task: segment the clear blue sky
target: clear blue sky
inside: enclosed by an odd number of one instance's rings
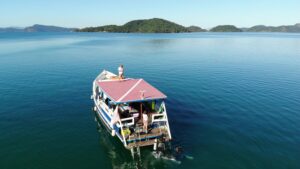
[[[259,24],[272,25],[284,25],[300,23],[300,0],[210,0],[1,0],[0,7],[0,27],[16,26],[23,27],[38,23],[39,24],[56,25],[70,27],[77,27],[96,26],[110,24],[123,24],[130,20],[139,19],[144,19],[157,17],[167,19],[176,22],[185,26],[194,25],[200,26],[204,28],[210,28],[217,25],[224,24],[232,24],[241,27],[247,27]]]

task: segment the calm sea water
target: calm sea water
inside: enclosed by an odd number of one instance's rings
[[[151,148],[142,149],[142,161],[138,164],[140,168],[182,168],[263,169],[267,168],[278,169],[300,169],[300,34],[273,34],[223,33],[159,34],[120,34],[98,33],[1,33],[0,37],[0,169],[53,169],[136,168],[137,162],[131,158],[130,152],[124,149],[117,139],[110,137],[102,126],[98,126],[92,108],[91,94],[92,82],[99,72],[105,69],[116,72],[118,64],[125,64],[126,76],[143,78],[165,93],[168,97],[167,106],[170,124],[174,139],[172,144],[182,146],[188,158],[180,158],[180,163],[154,158],[151,153]]]

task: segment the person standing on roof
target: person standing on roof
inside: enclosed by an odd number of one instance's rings
[[[124,68],[122,64],[118,67],[119,79],[123,79],[124,77]]]

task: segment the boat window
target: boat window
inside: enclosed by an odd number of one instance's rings
[[[105,104],[108,105],[109,105],[109,103],[110,99],[106,97],[106,99],[104,96],[105,100]]]

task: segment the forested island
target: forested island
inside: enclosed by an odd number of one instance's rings
[[[252,26],[254,27],[244,29],[244,31],[249,32],[286,32],[295,33],[300,32],[300,23],[294,25],[292,25],[276,26],[278,27],[272,26],[268,26],[262,25]]]
[[[217,26],[209,30],[212,32],[242,32],[242,30],[238,28],[233,25],[219,25],[221,26]]]
[[[183,26],[167,20],[156,18],[151,19],[139,20],[134,20],[120,26],[116,25],[110,25],[95,27],[89,27],[81,29],[77,29],[76,31],[81,32],[110,32],[129,33],[172,33],[193,32],[202,32],[207,31],[199,27],[193,26],[189,27],[185,27]]]
[[[198,26],[190,26],[186,27],[182,25],[164,19],[156,18],[151,18],[153,19],[148,19],[134,20],[127,23],[123,25],[109,25],[93,27],[79,28],[68,28],[56,26],[52,26],[35,24],[35,25],[23,28],[13,28],[15,27],[0,28],[0,32],[103,32],[126,33],[179,33],[200,32],[283,32],[300,33],[300,23],[294,25],[272,26],[258,25],[248,28],[239,28],[233,25],[220,25],[212,28],[208,30],[202,28]]]

